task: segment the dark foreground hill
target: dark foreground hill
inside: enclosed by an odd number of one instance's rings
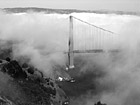
[[[21,67],[17,61],[15,60],[11,60],[8,58],[5,60],[0,60],[0,105],[68,105],[69,103],[69,99],[66,95],[64,91],[55,83],[55,81],[50,78],[44,78],[42,73],[37,70],[36,69],[25,64]]]

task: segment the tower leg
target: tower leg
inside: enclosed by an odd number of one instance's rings
[[[73,69],[74,67],[74,58],[73,45],[73,18],[74,17],[70,16],[70,20],[69,33],[69,51],[68,55],[69,63],[69,69]]]

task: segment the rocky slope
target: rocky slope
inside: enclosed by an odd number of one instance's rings
[[[44,78],[42,74],[34,68],[26,65],[26,66],[21,67],[17,61],[15,60],[11,60],[8,58],[5,60],[0,60],[0,101],[0,105],[68,105],[69,103],[69,99],[66,95],[64,91],[55,83],[55,81],[50,78]]]

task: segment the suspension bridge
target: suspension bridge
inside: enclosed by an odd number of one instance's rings
[[[85,21],[73,16],[70,16],[69,19],[69,42],[68,44],[69,48],[68,55],[69,65],[69,69],[75,68],[74,67],[74,54],[77,53],[100,53],[113,51],[117,51],[118,50],[114,49],[113,48],[116,43],[118,39],[118,35],[115,33],[109,30],[107,30],[103,28],[97,26]]]

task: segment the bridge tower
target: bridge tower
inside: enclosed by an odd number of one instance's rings
[[[74,53],[73,49],[74,45],[73,36],[73,18],[71,15],[69,18],[69,50],[68,55],[69,65],[69,69],[73,69],[74,67]]]

